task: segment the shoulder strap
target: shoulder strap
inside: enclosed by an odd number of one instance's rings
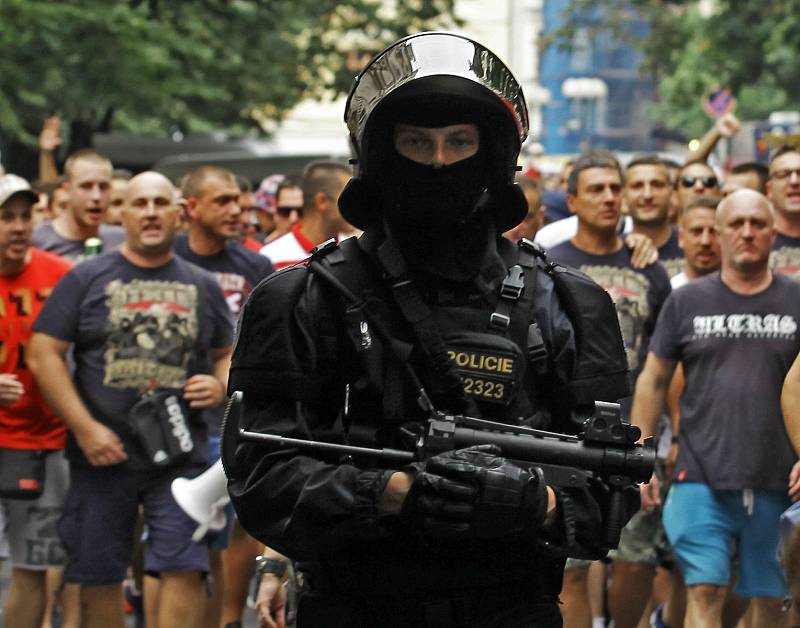
[[[409,360],[409,355],[394,338],[383,322],[370,309],[361,296],[361,289],[364,285],[363,276],[355,277],[358,264],[348,263],[348,257],[361,254],[354,239],[349,239],[340,246],[334,240],[330,240],[315,248],[308,263],[308,267],[311,272],[341,296],[350,311],[360,315],[361,320],[357,322],[359,338],[362,347],[366,349],[371,345],[370,331],[374,332],[391,351],[403,367],[418,394],[418,402],[424,410],[433,413],[435,409],[421,381]]]
[[[433,319],[433,313],[408,274],[405,260],[390,235],[378,248],[377,258],[385,273],[394,299],[403,317],[411,326],[419,349],[432,369],[445,385],[449,398],[464,407],[466,403],[463,385],[448,356],[447,349],[440,332]]]
[[[507,336],[512,326],[512,313],[517,303],[524,301],[532,303],[537,279],[538,267],[537,259],[543,254],[539,246],[524,238],[518,242],[516,248],[503,242],[498,249],[508,268],[508,273],[501,285],[501,292],[494,312],[490,315],[489,331]],[[519,338],[518,344],[525,347],[528,360],[536,373],[543,374],[548,370],[548,354],[541,330],[536,320],[532,317],[527,321],[520,322],[527,325],[527,330],[523,329],[516,334]]]

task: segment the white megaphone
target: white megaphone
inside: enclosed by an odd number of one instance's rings
[[[227,491],[227,479],[220,459],[208,469],[198,476],[192,479],[184,478],[176,478],[171,485],[171,491],[174,498],[177,503],[185,513],[199,524],[192,537],[193,541],[200,541],[209,530],[216,531],[222,530],[226,523],[226,516],[223,508],[230,501]]]

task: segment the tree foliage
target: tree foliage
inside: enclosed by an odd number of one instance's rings
[[[730,87],[738,100],[737,116],[745,120],[765,119],[771,111],[800,107],[800,84],[798,80],[797,61],[800,56],[800,0],[784,0],[769,2],[758,0],[718,0],[702,3],[695,0],[571,0],[564,26],[557,35],[561,43],[568,42],[577,27],[611,31],[614,35],[632,42],[642,50],[646,59],[641,72],[654,76],[658,82],[658,100],[651,109],[657,120],[690,136],[699,136],[708,128],[709,122],[701,107],[701,97],[714,85]],[[625,27],[632,11],[637,11],[649,20],[651,26],[648,36],[636,40]]]
[[[346,66],[347,53],[354,50],[371,55],[399,36],[452,22],[453,0],[398,0],[394,11],[387,11],[381,0],[352,0],[346,3],[330,0],[4,0],[0,1],[0,38],[4,43],[4,53],[0,58],[0,134],[32,143],[45,116],[56,114],[70,123],[73,137],[77,133],[113,129],[142,133],[162,133],[174,127],[186,132],[225,128],[240,131],[259,127],[269,120],[277,120],[302,98],[347,90],[355,72]]]

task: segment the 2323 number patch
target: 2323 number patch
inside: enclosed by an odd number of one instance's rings
[[[516,370],[516,357],[511,355],[472,349],[457,349],[448,351],[448,356],[453,363],[462,380],[465,393],[482,401],[507,405],[511,402]]]

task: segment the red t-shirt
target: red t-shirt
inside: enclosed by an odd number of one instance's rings
[[[62,257],[31,247],[29,262],[21,273],[14,276],[0,275],[0,372],[16,374],[26,393],[14,404],[0,406],[0,447],[19,449],[61,449],[65,446],[66,428],[45,402],[25,361],[25,350],[31,335],[31,328],[45,301],[58,281],[71,269],[72,263]]]
[[[264,243],[252,238],[248,238],[243,239],[242,243],[244,247],[256,253],[260,252],[261,249],[264,245]]]

